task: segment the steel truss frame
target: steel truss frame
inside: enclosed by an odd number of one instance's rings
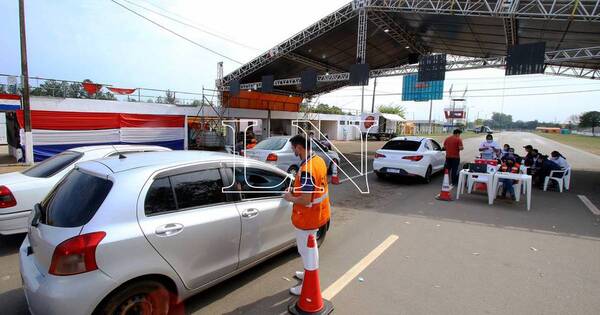
[[[434,0],[368,0],[367,6],[371,10],[405,12],[425,14],[433,14],[475,16],[512,17],[519,19],[569,20],[590,21],[600,22],[600,0]]]
[[[600,69],[590,69],[550,64],[548,62],[567,62],[571,60],[591,59],[600,58],[600,47],[588,47],[590,48],[570,49],[546,52],[546,74],[595,79],[600,79]],[[506,57],[502,56],[485,58],[467,57],[452,55],[448,55],[447,60],[446,71],[452,71],[472,69],[495,68],[505,67]],[[388,68],[376,69],[370,71],[370,78],[396,76],[418,73],[418,65],[414,64]],[[333,82],[348,81],[350,74],[347,72],[328,74],[317,75],[317,82]],[[296,78],[280,79],[274,81],[274,86],[292,86],[301,84],[301,78],[297,77]],[[261,86],[261,82],[240,84],[240,89],[259,89]],[[229,90],[227,85],[224,89]]]
[[[235,79],[239,79],[252,72],[272,62],[282,56],[286,55],[310,41],[321,36],[336,27],[350,20],[359,13],[353,9],[351,2],[336,11],[313,24],[285,41],[266,52],[224,77],[223,82],[226,84]]]
[[[345,70],[332,65],[327,64],[307,57],[301,55],[293,52],[291,52],[283,57],[290,60],[296,61],[319,70],[325,71],[340,72],[344,72]]]
[[[353,5],[354,9],[358,11],[358,19],[357,42],[357,50],[356,55],[357,63],[363,64],[366,63],[366,50],[367,38],[368,16],[366,6],[367,0],[354,0]]]
[[[400,24],[391,17],[385,12],[379,11],[373,11],[369,13],[369,20],[382,29],[393,39],[398,43],[404,46],[408,46],[414,51],[424,54],[428,53],[429,49],[421,45],[412,34],[409,33],[404,26]]]

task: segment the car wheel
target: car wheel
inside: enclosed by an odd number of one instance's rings
[[[423,181],[426,185],[427,184],[431,182],[432,173],[432,169],[431,165],[430,165],[427,170],[425,176],[423,177]]]
[[[337,165],[339,165],[337,160],[333,160],[329,165],[327,173],[328,175],[332,175],[333,173],[333,167],[334,163]]]
[[[329,225],[329,223],[328,223],[324,225],[317,231],[317,246],[320,248],[326,237],[327,232]]]
[[[291,175],[295,176],[298,171],[298,167],[295,165],[293,165],[289,167],[287,173],[291,174]]]
[[[386,178],[386,174],[379,172],[376,171],[374,172],[379,179],[384,179]]]
[[[120,289],[112,294],[101,307],[94,313],[104,315],[112,315],[116,314],[121,315],[133,314],[154,315],[167,315],[170,307],[170,301],[169,292],[165,286],[158,282],[146,280],[134,283]]]

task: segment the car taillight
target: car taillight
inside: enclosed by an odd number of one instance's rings
[[[49,273],[53,275],[62,276],[84,273],[98,269],[96,262],[96,249],[101,240],[106,236],[106,232],[95,232],[93,233],[85,234],[74,237],[63,242],[55,248],[49,270]]]
[[[267,157],[267,159],[265,160],[270,161],[276,161],[278,160],[278,156],[274,153],[270,153]]]
[[[424,157],[421,155],[418,155],[414,156],[405,156],[401,159],[405,159],[413,161],[419,161]]]
[[[7,208],[11,207],[16,206],[17,202],[9,188],[5,186],[0,186],[0,208]]]
[[[375,158],[385,158],[386,156],[384,154],[376,153],[374,157]]]

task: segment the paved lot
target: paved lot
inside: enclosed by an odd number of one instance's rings
[[[586,154],[531,134],[508,133],[498,135],[500,142],[520,146],[530,143],[545,153],[558,148],[575,168],[571,191],[565,193],[534,191],[531,211],[527,212],[524,204],[498,200],[492,207],[487,205],[485,196],[478,194],[467,195],[452,203],[437,201],[433,198],[441,187],[441,176],[437,176],[430,185],[422,185],[410,180],[379,180],[372,174],[368,175],[370,194],[360,194],[347,179],[340,185],[332,187],[333,225],[320,252],[321,286],[325,290],[392,234],[399,238],[332,298],[338,314],[600,314],[600,300],[596,293],[600,288],[600,230],[598,221],[576,195],[586,195],[600,208],[600,157]],[[284,314],[290,297],[286,290],[297,282],[291,276],[302,266],[299,257],[292,249],[285,253],[192,298],[184,304],[187,314]],[[26,314],[25,300],[20,289],[16,250],[23,236],[0,237],[0,314]],[[476,147],[482,138],[465,140],[464,160],[476,154]],[[355,144],[345,143],[344,152],[355,152]],[[356,161],[357,156],[352,154],[350,158]]]

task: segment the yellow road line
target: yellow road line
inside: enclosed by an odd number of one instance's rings
[[[356,264],[339,278],[325,290],[322,294],[323,298],[327,299],[331,299],[334,297],[347,285],[373,262],[399,238],[397,235],[390,235],[390,236],[363,258]]]

